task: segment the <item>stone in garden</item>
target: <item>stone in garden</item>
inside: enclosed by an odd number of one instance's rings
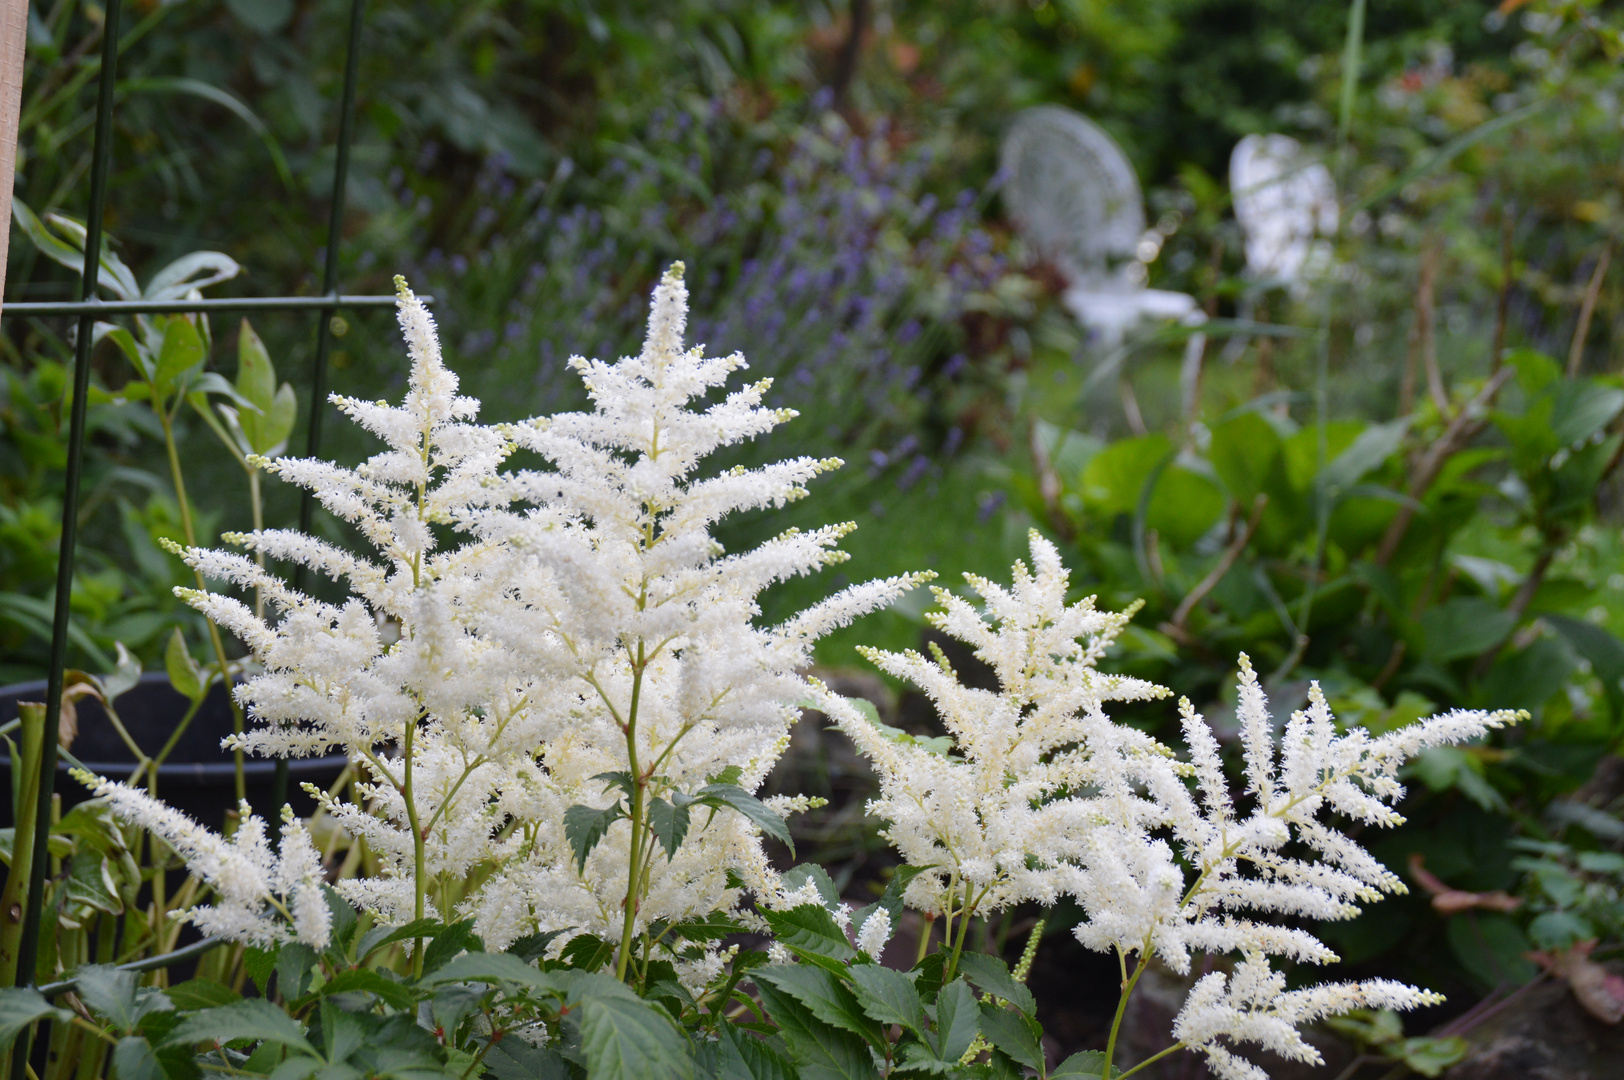
[[[1005,205],[1021,235],[1038,257],[1053,264],[1067,280],[1063,301],[1076,318],[1109,345],[1120,341],[1124,333],[1144,317],[1201,321],[1194,299],[1186,294],[1145,288],[1146,264],[1160,247],[1160,234],[1147,233],[1141,189],[1131,163],[1116,142],[1099,126],[1071,109],[1045,105],[1019,112],[1004,136],[1000,157]]]

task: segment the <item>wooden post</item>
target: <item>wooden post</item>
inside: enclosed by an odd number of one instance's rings
[[[0,196],[4,196],[0,211],[3,222],[0,226],[0,304],[3,299],[11,220],[11,207],[19,130],[20,107],[24,76],[24,59],[29,10],[28,0],[0,0]]]

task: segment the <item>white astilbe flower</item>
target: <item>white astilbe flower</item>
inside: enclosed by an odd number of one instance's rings
[[[881,794],[868,809],[887,823],[884,833],[911,866],[925,868],[904,891],[907,904],[940,916],[970,908],[985,914],[1028,899],[1051,905],[1068,887],[1085,856],[1096,818],[1126,823],[1156,811],[1144,798],[1118,784],[1101,796],[1114,802],[1103,819],[1079,799],[1053,797],[1105,781],[1093,755],[1077,749],[1091,734],[1119,755],[1169,762],[1169,751],[1142,733],[1103,722],[1102,703],[1159,698],[1167,691],[1143,680],[1099,674],[1093,666],[1129,617],[1095,610],[1091,599],[1069,607],[1065,603],[1067,575],[1052,544],[1032,533],[1033,568],[1017,563],[1012,590],[967,575],[994,622],[990,623],[966,600],[940,588],[934,590],[943,611],[926,616],[934,626],[971,645],[999,676],[1001,693],[964,687],[940,654],[934,663],[915,652],[864,651],[864,655],[887,673],[918,686],[929,696],[954,740],[952,752],[877,726],[847,702],[823,691],[819,703],[871,761],[880,777]]]
[[[1253,1043],[1288,1060],[1323,1065],[1321,1054],[1298,1033],[1302,1025],[1357,1009],[1389,1009],[1403,1011],[1443,1002],[1443,996],[1388,980],[1328,984],[1288,991],[1284,974],[1272,970],[1265,956],[1250,953],[1227,976],[1219,971],[1204,976],[1194,985],[1174,1022],[1173,1033],[1178,1042],[1205,1055],[1213,1072],[1223,1080],[1268,1080],[1266,1071],[1235,1054],[1218,1040]]]
[[[858,948],[878,962],[885,947],[891,936],[892,931],[890,915],[886,909],[877,907],[864,921],[857,934],[856,941]]]
[[[746,364],[740,355],[714,360],[682,344],[687,298],[678,263],[656,287],[643,351],[618,363],[572,359],[592,398],[594,409],[511,425],[483,426],[442,360],[433,319],[400,280],[398,314],[412,362],[409,389],[401,406],[333,397],[342,411],[386,445],[358,468],[286,458],[256,464],[314,495],[372,548],[354,553],[301,533],[274,529],[227,536],[243,553],[188,549],[183,558],[207,577],[263,593],[272,614],[265,620],[230,595],[186,590],[185,599],[246,642],[262,669],[236,691],[257,723],[227,744],[274,757],[345,751],[362,771],[355,803],[313,792],[339,827],[365,844],[380,872],[335,885],[349,901],[392,924],[423,916],[470,918],[489,949],[536,931],[591,932],[617,941],[652,924],[736,910],[747,895],[776,906],[782,892],[754,821],[730,809],[696,811],[673,858],[641,830],[633,881],[632,825],[619,819],[581,862],[564,825],[571,807],[609,808],[622,798],[642,813],[722,777],[753,793],[784,749],[809,687],[801,676],[816,638],[912,589],[923,575],[857,585],[777,626],[761,624],[757,596],[770,585],[844,560],[836,545],[850,525],[786,533],[750,551],[724,552],[710,529],[730,512],[785,505],[837,461],[805,458],[705,476],[701,462],[716,449],[764,434],[794,414],[761,406],[767,383],[748,384],[707,407],[702,399]],[[258,566],[255,555],[304,566],[347,587],[350,597],[333,603],[303,593]],[[532,451],[546,467],[504,472],[513,450]],[[787,799],[771,805],[782,814],[802,804]],[[625,775],[621,787],[606,784],[603,773]]]
[[[926,691],[954,740],[951,751],[880,727],[842,699],[822,691],[821,704],[877,768],[882,792],[869,809],[887,822],[885,833],[909,865],[926,869],[909,884],[904,900],[923,911],[960,917],[1028,899],[1051,905],[1059,895],[1073,896],[1085,913],[1074,934],[1089,948],[1160,959],[1180,974],[1189,972],[1193,952],[1247,957],[1227,984],[1221,974],[1202,979],[1180,1019],[1179,1040],[1206,1053],[1221,1076],[1262,1076],[1216,1040],[1255,1041],[1287,1056],[1312,1054],[1295,1034],[1296,1024],[1358,1006],[1408,1008],[1429,999],[1420,991],[1384,982],[1316,987],[1287,994],[1267,958],[1326,964],[1337,957],[1311,933],[1287,922],[1351,919],[1363,904],[1405,890],[1401,881],[1328,818],[1386,827],[1400,824],[1398,767],[1423,749],[1471,740],[1519,719],[1515,712],[1454,711],[1378,736],[1358,727],[1340,733],[1317,683],[1276,744],[1264,693],[1246,657],[1241,656],[1238,710],[1249,810],[1234,804],[1213,731],[1186,701],[1179,702],[1188,763],[1148,735],[1106,716],[1106,702],[1157,699],[1167,691],[1136,679],[1099,673],[1096,665],[1127,617],[1097,612],[1091,598],[1066,605],[1067,576],[1053,545],[1032,533],[1033,570],[1016,563],[1011,590],[969,577],[985,611],[941,589],[933,625],[973,647],[999,678],[998,692],[965,688],[939,652],[935,664],[916,654],[866,653],[883,670]]]
[[[278,851],[271,851],[265,821],[242,802],[237,830],[230,839],[215,833],[143,791],[78,770],[74,774],[121,819],[143,827],[172,847],[185,860],[188,870],[214,889],[218,900],[211,906],[195,906],[174,916],[190,922],[207,935],[216,935],[245,944],[267,947],[294,940],[321,949],[329,943],[331,916],[322,887],[321,860],[304,825],[289,817],[284,823]]]

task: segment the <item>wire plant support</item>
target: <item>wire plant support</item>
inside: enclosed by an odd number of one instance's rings
[[[34,985],[41,925],[51,803],[58,760],[57,731],[63,690],[83,462],[93,326],[97,318],[120,314],[199,313],[222,311],[314,311],[318,314],[317,347],[312,367],[306,448],[311,456],[319,454],[333,319],[339,310],[393,306],[395,297],[347,295],[337,292],[338,261],[354,126],[353,119],[364,0],[351,0],[336,155],[320,295],[169,301],[106,301],[98,298],[98,277],[109,174],[122,0],[106,0],[94,129],[87,228],[79,301],[71,302],[10,303],[3,308],[6,316],[77,316],[77,327],[66,470],[45,708],[45,725],[33,857],[23,912],[16,985],[23,988]],[[151,970],[191,958],[218,943],[216,939],[208,939],[126,966],[126,970]],[[12,1054],[11,1080],[26,1080],[30,1044],[25,1033]],[[314,507],[313,494],[303,494],[299,518],[301,529],[310,530]],[[278,802],[286,798],[287,766],[279,761],[274,796]],[[71,978],[39,988],[50,995],[72,989]]]

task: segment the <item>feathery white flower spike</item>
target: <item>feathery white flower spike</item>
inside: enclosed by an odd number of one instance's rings
[[[203,933],[250,945],[268,947],[295,940],[319,949],[328,945],[332,915],[322,889],[321,861],[304,826],[285,811],[280,850],[271,851],[264,821],[242,803],[237,831],[229,840],[138,789],[76,769],[73,776],[106,801],[116,817],[150,830],[183,857],[189,870],[215,890],[215,904],[190,908],[175,917],[198,927]]]
[[[1295,1032],[1299,1024],[1355,1007],[1413,1008],[1434,998],[1395,983],[1331,984],[1288,993],[1268,958],[1327,964],[1337,958],[1318,938],[1284,920],[1341,920],[1359,914],[1360,905],[1403,890],[1402,882],[1327,818],[1334,815],[1368,825],[1393,826],[1403,820],[1391,807],[1404,794],[1396,770],[1424,748],[1467,741],[1518,720],[1520,713],[1457,710],[1377,737],[1357,727],[1340,734],[1317,683],[1277,746],[1264,692],[1246,656],[1239,657],[1239,714],[1249,811],[1235,805],[1212,731],[1186,700],[1178,703],[1189,763],[1138,729],[1111,722],[1105,704],[1162,698],[1168,691],[1140,680],[1098,672],[1097,664],[1128,617],[1095,611],[1092,598],[1066,605],[1067,576],[1053,544],[1032,533],[1032,568],[1017,562],[1011,589],[966,576],[983,608],[938,588],[934,626],[969,645],[998,676],[998,692],[965,688],[939,652],[934,663],[915,653],[865,652],[879,668],[926,691],[954,740],[951,751],[878,727],[849,703],[822,690],[820,704],[850,736],[879,773],[881,795],[868,805],[907,864],[924,868],[905,892],[905,902],[928,913],[961,917],[1029,899],[1051,905],[1059,895],[1073,896],[1086,914],[1074,933],[1089,948],[1160,959],[1177,973],[1188,973],[1193,953],[1244,955],[1233,976],[1209,975],[1197,984],[1178,1022],[1178,1040],[1207,1055],[1215,1072],[1232,1080],[1264,1076],[1219,1041],[1250,1041],[1307,1061],[1314,1053]]]
[[[616,363],[573,358],[594,404],[591,410],[497,427],[477,424],[478,402],[459,395],[430,313],[399,279],[397,313],[412,367],[402,405],[334,397],[344,414],[384,441],[385,449],[356,468],[285,458],[259,466],[314,493],[331,513],[354,525],[371,550],[351,552],[294,531],[266,530],[226,538],[248,554],[192,549],[183,558],[213,579],[264,591],[273,614],[264,620],[232,597],[188,590],[187,601],[243,638],[263,670],[237,690],[256,723],[231,745],[283,758],[345,750],[360,770],[359,803],[317,796],[338,827],[366,843],[382,874],[336,883],[347,900],[394,924],[422,915],[470,918],[490,949],[537,930],[616,936],[627,886],[630,828],[620,820],[580,865],[563,825],[570,806],[609,807],[618,796],[596,776],[657,766],[650,796],[693,791],[732,767],[746,791],[756,790],[781,753],[809,690],[801,675],[817,638],[913,588],[920,574],[853,587],[779,626],[760,624],[759,593],[773,583],[843,561],[837,544],[851,526],[788,532],[750,551],[725,552],[710,533],[716,522],[736,511],[785,505],[839,461],[804,458],[704,476],[702,459],[721,446],[765,434],[794,414],[761,406],[766,383],[742,386],[708,407],[701,399],[746,364],[740,355],[714,359],[685,346],[686,292],[679,263],[655,287],[643,350]],[[752,820],[727,812],[696,817],[674,857],[649,859],[637,927],[737,909],[748,894],[776,904],[780,888]],[[253,553],[305,566],[347,587],[350,597],[334,604],[300,592],[256,565]],[[425,883],[467,877],[479,867],[483,884],[450,912],[437,912]],[[319,934],[319,910],[290,897],[300,934]],[[514,449],[534,451],[546,467],[504,472]],[[634,729],[638,767],[628,761],[626,731]]]

